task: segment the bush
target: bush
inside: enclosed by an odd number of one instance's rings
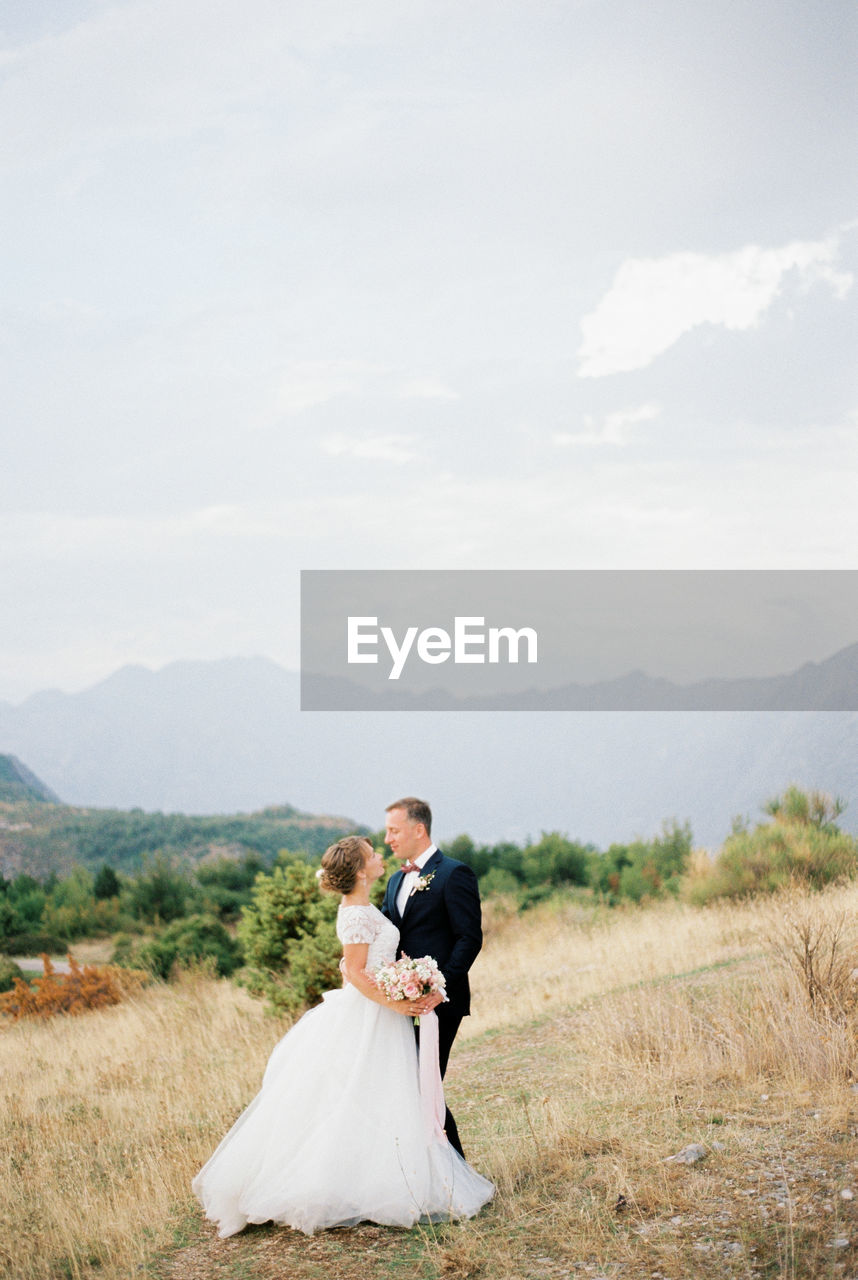
[[[519,892],[519,909],[523,911],[527,910],[551,899],[559,892],[550,883],[522,887]]]
[[[638,902],[648,898],[662,897],[667,893],[678,894],[691,854],[692,835],[689,823],[681,824],[673,820],[664,823],[660,835],[648,841],[636,840],[628,844],[612,844],[604,854],[591,855],[589,866],[589,878],[593,889],[606,896],[611,903],[623,897]]]
[[[265,992],[274,1010],[295,1013],[320,1001],[324,992],[342,986],[343,981],[339,966],[342,948],[336,934],[335,920],[320,917],[312,930],[303,931],[287,945],[287,968],[281,980],[272,977],[266,985]]]
[[[114,939],[114,948],[111,958],[111,964],[127,967],[134,967],[134,952],[137,944],[130,934],[121,931]]]
[[[289,944],[305,932],[314,932],[319,919],[335,919],[337,906],[334,895],[321,895],[314,871],[303,861],[294,860],[283,866],[275,866],[270,875],[261,873],[255,877],[252,902],[243,909],[238,931],[249,967],[260,972],[281,973],[288,967],[287,953]]]
[[[338,967],[341,949],[335,930],[337,901],[334,895],[320,893],[314,870],[306,862],[294,860],[283,866],[275,866],[270,875],[257,874],[251,904],[243,909],[238,931],[244,947],[248,968],[242,980],[253,994],[266,996],[273,1010],[295,1012],[319,999],[322,992],[342,983]]]
[[[18,965],[8,956],[4,954],[0,954],[0,993],[11,990],[16,979],[24,981],[25,977],[24,973]]]
[[[519,888],[519,883],[510,871],[500,867],[493,867],[479,879],[479,888],[482,896],[487,897],[508,894],[516,894]]]
[[[250,904],[255,876],[265,869],[262,860],[257,854],[251,854],[239,861],[222,857],[215,862],[201,864],[196,868],[195,877],[201,891],[204,911],[217,915],[225,921],[237,920],[242,907]]]
[[[48,1017],[59,1013],[76,1014],[118,1003],[124,996],[136,993],[148,978],[149,974],[103,966],[81,966],[69,955],[70,973],[64,974],[56,973],[48,956],[43,954],[44,975],[28,982],[15,978],[12,989],[0,995],[0,1013],[14,1021],[24,1017]]]
[[[223,924],[211,915],[198,914],[173,922],[154,938],[135,949],[117,946],[113,959],[121,957],[124,963],[132,962],[143,967],[156,976],[168,980],[175,966],[210,961],[218,976],[229,976],[241,965],[242,953],[240,944],[232,938]]]
[[[793,884],[819,889],[832,881],[858,874],[858,842],[835,825],[834,818],[842,812],[843,805],[817,792],[804,793],[791,786],[784,795],[768,802],[764,809],[773,817],[771,822],[758,824],[752,832],[737,823],[712,864],[701,869],[685,883],[683,893],[688,900],[698,905],[717,897],[738,897],[769,892]]]
[[[64,954],[67,948],[67,940],[55,934],[36,932],[15,934],[7,937],[4,943],[4,948],[7,953],[25,956],[38,956],[45,952],[56,954]]]
[[[853,935],[850,939],[846,912],[833,914],[815,910],[808,899],[793,892],[785,896],[779,910],[779,927],[774,939],[776,950],[798,977],[805,991],[810,1008],[814,1013],[840,1021],[853,1018],[858,1008],[858,952]]]
[[[7,894],[7,905],[13,911],[8,929],[20,933],[34,933],[40,929],[43,923],[42,916],[47,899],[44,889],[28,876],[19,876],[12,883]],[[24,887],[24,882],[30,882],[33,887]]]
[[[240,979],[252,994],[265,996],[274,1012],[296,1012],[318,1001],[323,992],[342,985],[339,963],[343,950],[336,935],[337,896],[320,892],[315,872],[306,862],[294,860],[274,867],[270,875],[261,874],[256,877],[252,903],[243,909],[238,931],[244,948],[248,967]],[[372,887],[371,900],[380,905],[384,891],[383,877]]]
[[[182,918],[192,909],[199,890],[188,878],[165,854],[159,853],[147,866],[145,873],[126,884],[125,891],[128,909],[135,917],[151,923],[165,923]]]

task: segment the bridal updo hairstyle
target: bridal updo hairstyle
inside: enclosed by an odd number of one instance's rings
[[[363,868],[368,849],[372,847],[366,837],[348,836],[341,839],[329,847],[322,856],[319,883],[321,889],[331,893],[348,894],[353,890],[357,881],[358,874]]]

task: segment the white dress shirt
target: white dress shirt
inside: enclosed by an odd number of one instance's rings
[[[398,892],[396,902],[398,912],[402,917],[408,899],[413,891],[417,881],[420,877],[420,871],[414,871],[404,874]],[[433,843],[417,857],[413,861],[421,870],[438,849]]]

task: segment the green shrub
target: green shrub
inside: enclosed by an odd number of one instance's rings
[[[552,885],[548,883],[522,887],[519,891],[519,909],[523,911],[535,906],[550,899],[560,892]]]
[[[605,853],[591,855],[589,863],[589,879],[594,890],[602,894],[612,903],[624,897],[640,903],[643,899],[661,897],[668,893],[677,894],[691,854],[692,836],[690,825],[673,821],[663,823],[661,834],[648,841],[636,840],[628,844],[612,844]]]
[[[341,985],[338,964],[342,951],[334,929],[338,903],[335,895],[320,893],[314,870],[306,862],[295,860],[283,866],[275,866],[270,874],[257,874],[251,904],[243,908],[238,930],[248,967],[241,979],[253,994],[264,995],[275,1011],[295,1011],[318,1000],[324,990]]]
[[[54,934],[46,933],[29,932],[11,935],[5,939],[4,948],[7,953],[25,956],[37,956],[45,952],[55,955],[64,955],[67,950],[67,940]]]
[[[111,964],[126,967],[134,967],[135,961],[135,950],[139,943],[127,932],[121,932],[114,938],[114,948],[111,958]]]
[[[507,894],[517,894],[519,887],[519,882],[512,873],[502,867],[494,867],[479,878],[479,886],[481,895],[486,898],[496,895]]]
[[[25,979],[24,971],[7,955],[0,953],[0,992],[6,992],[12,989],[16,979]]]
[[[169,856],[160,852],[146,864],[146,870],[135,879],[128,881],[124,887],[125,907],[134,917],[152,923],[166,923],[187,916],[198,903],[199,890]]]
[[[286,958],[288,944],[299,937],[302,932],[314,932],[316,923],[322,918],[335,919],[337,904],[333,895],[321,895],[314,871],[303,861],[294,860],[283,866],[275,866],[270,874],[260,873],[255,877],[252,902],[243,909],[238,931],[248,967],[264,972],[282,973],[289,965]]]
[[[240,966],[242,957],[240,944],[232,938],[223,924],[211,915],[193,915],[169,924],[154,938],[136,948],[117,948],[113,961],[118,962],[117,953],[122,956],[122,963],[141,966],[160,978],[167,980],[176,964],[187,965],[209,960],[218,976],[229,976]]]
[[[817,792],[804,793],[792,786],[785,794],[770,801],[764,808],[773,821],[758,824],[752,832],[737,823],[713,863],[687,879],[682,895],[697,905],[718,897],[738,897],[775,890],[791,883],[802,884],[817,890],[830,882],[858,874],[858,842],[836,826],[834,820],[842,811],[842,803]]]
[[[324,992],[342,986],[343,980],[339,967],[342,948],[337,936],[334,920],[320,918],[315,923],[313,930],[303,931],[287,944],[285,969],[283,975],[270,975],[263,980],[261,990],[267,997],[272,1008],[277,1011],[296,1013],[319,1002]]]
[[[317,1002],[325,991],[342,985],[339,963],[343,949],[336,935],[337,896],[320,892],[315,870],[302,860],[295,859],[275,866],[270,873],[256,876],[252,902],[243,909],[238,931],[245,952],[247,967],[240,979],[253,994],[265,996],[274,1011],[299,1012],[302,1008]],[[384,877],[372,887],[371,898],[378,906],[384,894]]]

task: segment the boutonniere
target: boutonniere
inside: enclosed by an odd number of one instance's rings
[[[425,891],[429,887],[437,871],[434,871],[428,875],[419,877],[412,889],[412,893]]]

